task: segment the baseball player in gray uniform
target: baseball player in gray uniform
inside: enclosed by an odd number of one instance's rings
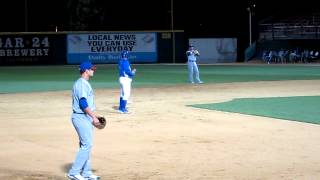
[[[99,121],[94,113],[95,108],[94,99],[94,93],[92,88],[89,82],[90,77],[92,77],[96,69],[94,65],[89,62],[82,62],[79,69],[81,77],[74,83],[72,93],[72,108],[73,112],[71,117],[73,125],[78,135],[80,143],[80,147],[73,164],[67,175],[68,178],[72,180],[98,180],[101,178],[93,174],[91,168],[91,151],[93,144],[93,133],[94,125],[98,125]]]
[[[196,82],[197,83],[203,83],[200,79],[199,75],[199,71],[198,66],[196,60],[197,62],[197,56],[200,56],[200,54],[198,50],[195,50],[193,45],[191,44],[190,43],[188,51],[186,53],[188,61],[188,62],[189,80],[192,84]],[[194,77],[195,79],[197,81],[194,81]]]

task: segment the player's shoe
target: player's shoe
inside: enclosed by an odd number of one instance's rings
[[[203,81],[199,81],[198,84],[203,84],[204,82]]]
[[[129,111],[125,109],[126,110],[118,110],[119,113],[124,114],[129,114]]]
[[[97,176],[92,174],[92,175],[88,177],[84,177],[85,179],[86,180],[100,180],[100,176]]]
[[[84,177],[79,174],[77,175],[73,175],[67,174],[67,178],[70,180],[86,180]]]

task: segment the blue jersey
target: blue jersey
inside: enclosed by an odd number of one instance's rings
[[[79,78],[74,84],[73,86],[72,95],[73,100],[72,103],[72,108],[74,113],[84,113],[80,107],[80,106],[79,102],[81,98],[86,98],[88,105],[88,106],[92,112],[93,111],[95,110],[94,97],[93,89],[92,88],[88,81],[83,78]]]
[[[130,62],[125,58],[121,58],[119,61],[118,65],[119,73],[119,77],[127,77],[132,79],[134,75],[135,74],[131,71]]]

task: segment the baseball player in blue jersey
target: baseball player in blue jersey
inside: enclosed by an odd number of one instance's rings
[[[74,83],[72,93],[72,108],[73,112],[71,117],[73,125],[79,137],[80,147],[73,164],[67,175],[68,178],[72,180],[97,180],[101,178],[93,174],[91,168],[91,151],[93,144],[93,131],[94,125],[98,125],[99,121],[94,113],[95,108],[94,99],[94,93],[92,88],[89,82],[89,80],[94,74],[96,67],[89,62],[85,62],[80,64],[80,78]]]
[[[118,63],[119,76],[120,90],[120,102],[118,112],[123,113],[128,113],[128,111],[126,107],[128,99],[129,99],[131,92],[131,83],[136,71],[136,69],[131,70],[130,63],[128,59],[128,51],[122,51],[121,53],[121,57]]]
[[[199,71],[198,66],[196,62],[197,60],[197,56],[200,56],[200,52],[199,54],[198,50],[195,50],[193,45],[191,44],[190,43],[188,51],[186,53],[188,61],[188,62],[189,80],[192,84],[196,82],[197,83],[203,83],[200,79],[199,75]],[[195,79],[197,81],[194,81],[194,77]]]

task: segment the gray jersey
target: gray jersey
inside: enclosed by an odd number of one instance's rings
[[[73,112],[76,113],[84,113],[81,109],[79,104],[79,100],[82,98],[86,98],[88,105],[88,106],[92,112],[93,111],[95,110],[94,97],[94,93],[92,88],[89,82],[86,80],[82,78],[79,78],[74,84],[73,86],[72,95],[73,100],[72,103]]]
[[[195,62],[197,60],[196,55],[194,52],[195,51],[188,50],[186,53],[188,60],[189,61]]]

